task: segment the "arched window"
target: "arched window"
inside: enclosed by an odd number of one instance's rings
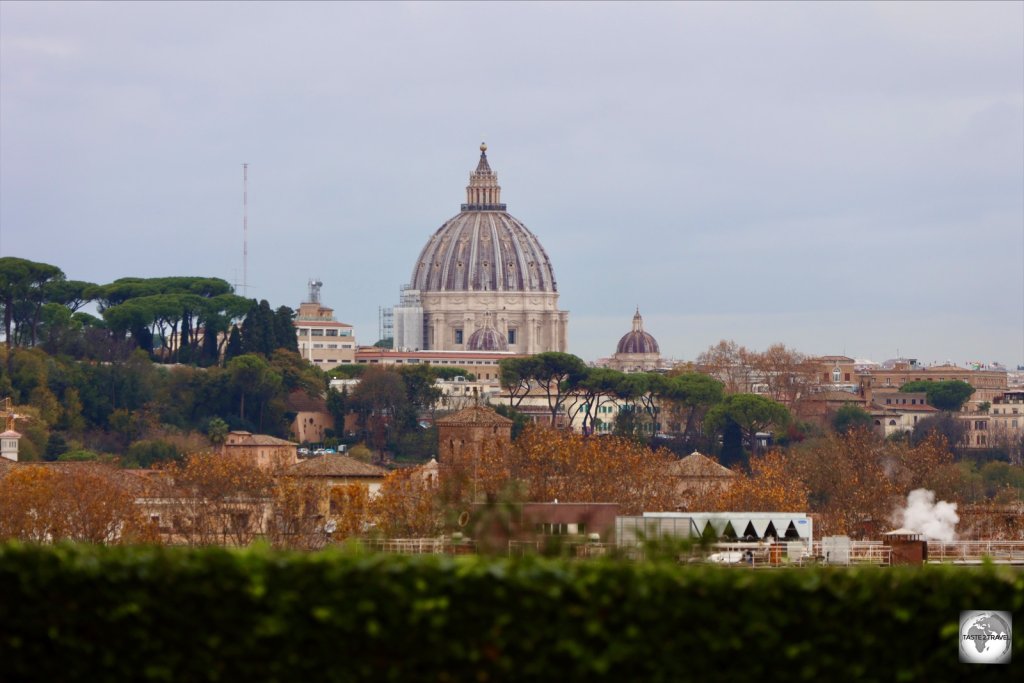
[[[838,383],[842,381],[842,375],[841,371],[839,367],[835,367],[832,372],[832,379],[834,383]]]
[[[890,420],[889,425],[892,426],[896,426],[897,422],[893,419],[894,420]]]

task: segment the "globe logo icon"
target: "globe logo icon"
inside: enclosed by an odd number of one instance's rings
[[[998,664],[1010,662],[1012,643],[1012,615],[1007,611],[986,611],[976,610],[961,612],[959,639],[960,643],[960,661],[967,663]]]

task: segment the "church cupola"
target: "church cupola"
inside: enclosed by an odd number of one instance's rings
[[[470,182],[466,189],[467,193],[467,202],[461,206],[461,211],[506,211],[506,205],[501,203],[500,196],[501,189],[498,183],[497,177],[490,167],[486,156],[487,144],[482,142],[480,146],[481,154],[477,169],[470,175]]]

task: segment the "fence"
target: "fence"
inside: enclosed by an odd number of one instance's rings
[[[928,563],[981,564],[986,558],[996,564],[1011,564],[1020,565],[1024,564],[1024,541],[960,541],[950,542],[928,541]]]

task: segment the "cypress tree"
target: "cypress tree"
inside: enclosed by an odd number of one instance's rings
[[[283,348],[298,353],[297,337],[293,321],[295,314],[294,310],[286,306],[280,306],[276,311],[274,315],[274,325],[276,344],[277,348]]]
[[[230,360],[238,356],[243,354],[242,336],[237,325],[232,326],[225,352],[225,363]]]

